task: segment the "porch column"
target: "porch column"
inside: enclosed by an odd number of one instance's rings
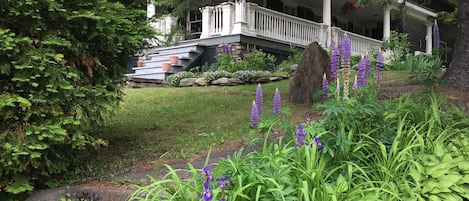
[[[425,36],[426,42],[426,53],[428,54],[432,54],[432,42],[433,34],[432,36],[433,32],[432,34],[433,23],[431,22],[427,22],[426,25],[426,38]]]
[[[152,18],[155,14],[155,7],[153,3],[153,1],[150,1],[147,5],[147,17],[148,19]]]
[[[391,16],[390,14],[391,8],[392,7],[388,6],[384,8],[383,26],[383,39],[385,38],[389,38],[390,34],[390,30]]]
[[[322,44],[326,47],[330,47],[331,45],[331,0],[323,0],[323,25],[325,26],[325,30],[324,29],[323,32],[327,33],[320,39],[322,43],[323,40],[325,44]]]
[[[233,30],[233,34],[240,34],[245,30],[247,29],[246,15],[247,7],[246,0],[236,0],[235,5],[235,18]]]
[[[222,26],[221,35],[230,35],[233,22],[232,15],[232,5],[230,2],[226,2],[221,4],[222,8],[222,18],[223,16],[222,22]]]
[[[213,10],[213,7],[211,6],[208,6],[201,8],[202,16],[202,30],[200,38],[208,38],[211,34],[211,28],[210,24]]]

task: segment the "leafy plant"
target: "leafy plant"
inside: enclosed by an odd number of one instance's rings
[[[438,81],[439,78],[442,72],[442,62],[440,58],[435,56],[416,56],[418,57],[414,57],[406,58],[406,60],[410,60],[413,62],[412,63],[409,70],[410,70],[410,79],[418,83],[422,83],[428,85],[430,85]],[[409,58],[414,58],[412,59]]]
[[[383,41],[382,48],[384,50],[391,50],[393,58],[391,62],[396,62],[404,59],[407,54],[409,53],[410,49],[410,45],[407,33],[400,33],[395,31],[391,31],[390,36]]]
[[[166,81],[171,85],[169,86],[178,87],[179,85],[181,80],[185,78],[197,78],[201,77],[200,75],[192,72],[184,71],[183,71],[167,76]]]
[[[1,142],[0,151],[0,197],[6,194],[18,194],[29,191],[44,184],[52,177],[65,172],[72,161],[79,159],[85,149],[98,147],[107,144],[102,140],[91,136],[89,130],[103,122],[103,117],[111,111],[120,101],[124,84],[123,73],[129,60],[137,51],[145,46],[145,38],[150,38],[153,33],[145,21],[145,12],[123,4],[104,0],[76,1],[42,1],[27,0],[23,1],[0,1],[1,12],[0,17],[0,111],[0,138]]]

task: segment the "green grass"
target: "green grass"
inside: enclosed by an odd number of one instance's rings
[[[125,95],[123,101],[112,117],[108,118],[106,125],[97,131],[96,136],[109,142],[109,146],[102,148],[93,156],[93,160],[88,162],[98,167],[88,167],[97,174],[102,171],[114,171],[137,163],[140,165],[154,161],[186,158],[215,146],[225,145],[245,139],[249,134],[251,104],[255,97],[256,84],[248,85],[224,87],[215,86],[182,88],[159,88],[125,89]],[[282,106],[289,106],[287,99],[289,81],[285,80],[278,82],[270,83],[262,85],[264,97],[264,110],[266,114],[272,112],[272,99],[274,91],[278,87],[282,96]],[[309,109],[299,105],[296,110],[302,111]]]
[[[248,139],[249,132],[251,104],[255,97],[256,84],[248,85],[222,87],[218,86],[179,88],[159,88],[125,89],[125,94],[122,102],[113,115],[107,119],[106,124],[98,130],[94,135],[109,142],[109,146],[100,149],[93,153],[89,160],[83,160],[86,164],[70,174],[78,178],[82,175],[107,175],[137,165],[141,167],[155,163],[162,163],[172,159],[182,159],[190,157],[203,151],[207,151],[211,147],[222,146]],[[279,88],[282,99],[282,107],[291,107],[293,112],[292,123],[302,122],[306,114],[312,112],[312,108],[304,105],[292,105],[288,100],[289,80],[279,81],[262,85],[264,97],[264,113],[272,113],[272,99],[275,88]],[[403,82],[408,77],[405,72],[391,72],[385,71],[384,76],[389,83]]]

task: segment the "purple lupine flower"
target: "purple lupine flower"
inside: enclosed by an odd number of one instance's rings
[[[335,42],[332,42],[332,46],[331,63],[331,68],[330,70],[331,80],[334,81],[337,79],[339,70],[339,49]]]
[[[296,143],[296,147],[298,147],[304,144],[306,144],[306,142],[304,141],[306,137],[306,133],[303,131],[303,127],[302,124],[300,124],[298,125],[298,129],[295,133],[295,136],[297,140]]]
[[[438,25],[436,19],[433,27],[433,45],[435,48],[439,48],[440,46],[440,34]]]
[[[256,90],[256,101],[255,99],[257,106],[258,112],[258,116],[261,116],[263,113],[263,94],[261,84],[259,83]]]
[[[259,123],[259,118],[257,106],[255,101],[253,101],[251,112],[251,126],[252,128],[256,128]]]
[[[204,187],[203,194],[199,197],[205,201],[212,201],[213,197],[212,190],[211,190],[208,182],[204,182]]]
[[[375,80],[377,81],[382,79],[382,72],[384,64],[384,60],[382,50],[381,52],[381,48],[378,52],[376,60],[375,76]]]
[[[204,173],[206,177],[206,181],[209,182],[213,182],[214,180],[213,174],[209,167],[210,166],[206,166],[204,168],[203,167]]]
[[[280,107],[281,99],[280,93],[278,89],[279,88],[276,88],[273,99],[273,114],[275,115],[279,115],[280,113],[281,105]]]
[[[366,69],[366,77],[368,78],[370,76],[371,72],[371,62],[368,52],[366,53],[364,59],[365,57]]]
[[[323,99],[326,100],[328,99],[328,92],[329,90],[328,81],[326,77],[326,75],[324,72],[322,83],[322,89]]]
[[[352,86],[352,90],[356,91],[358,89],[357,76],[358,75],[355,75],[355,79],[354,82]]]
[[[223,195],[225,189],[226,189],[227,186],[229,181],[228,180],[226,176],[224,177],[222,177],[218,179],[217,184],[219,187],[220,188],[223,190],[221,191]]]
[[[320,149],[324,146],[323,145],[320,141],[320,139],[317,135],[315,138],[314,136],[314,141],[317,145],[317,148]]]
[[[366,60],[364,56],[363,55],[358,64],[357,78],[356,76],[357,85],[358,87],[362,87],[366,86]]]
[[[220,201],[227,201],[223,198],[221,198]]]
[[[305,118],[306,122],[309,124],[310,120],[311,122],[311,117],[308,113]]]
[[[342,61],[346,62],[348,61],[349,63],[351,56],[351,43],[350,39],[347,34],[348,33],[344,33],[344,37],[343,35],[340,51],[341,49],[341,57]]]

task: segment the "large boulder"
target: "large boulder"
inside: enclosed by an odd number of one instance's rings
[[[313,42],[307,46],[303,53],[303,55],[290,83],[290,99],[292,103],[303,104],[312,104],[313,100],[313,94],[321,90],[323,74],[326,73],[329,78],[330,60],[326,52],[317,42]]]

